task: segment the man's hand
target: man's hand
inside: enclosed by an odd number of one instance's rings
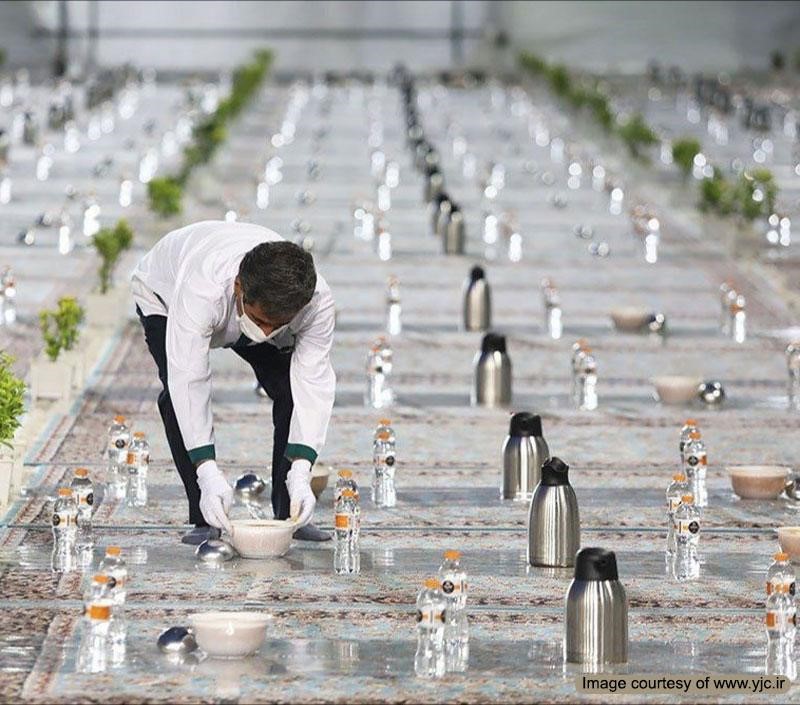
[[[199,506],[202,514],[205,519],[211,526],[231,532],[231,525],[227,517],[228,512],[233,501],[233,490],[218,467],[214,460],[209,460],[202,463],[197,470],[197,478],[201,493]]]
[[[290,498],[290,514],[297,522],[300,527],[308,524],[311,520],[316,503],[316,499],[310,486],[311,474],[311,465],[309,461],[302,459],[293,461],[291,469],[288,473],[286,483]]]

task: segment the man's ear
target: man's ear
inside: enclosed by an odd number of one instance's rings
[[[237,275],[234,281],[234,294],[238,297],[241,292],[241,286],[239,276]]]

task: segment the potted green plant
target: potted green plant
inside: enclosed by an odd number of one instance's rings
[[[650,127],[649,127],[640,113],[636,113],[631,117],[617,130],[620,137],[625,143],[632,157],[639,159],[648,159],[645,151],[647,148],[659,143],[658,137]]]
[[[730,183],[724,176],[719,169],[714,168],[711,177],[703,179],[700,185],[700,200],[698,207],[705,212],[712,212],[722,216],[728,215],[734,212],[734,199],[733,190]]]
[[[24,412],[24,401],[25,383],[13,372],[13,358],[5,352],[0,352],[0,506],[8,503],[10,493],[12,488],[20,485],[22,470],[22,458],[20,444],[14,439],[21,424],[21,418]]]
[[[692,172],[694,165],[694,157],[703,150],[699,140],[691,137],[685,137],[674,141],[672,144],[672,157],[675,164],[681,172],[684,179],[688,179]]]
[[[98,270],[99,280],[99,292],[89,294],[86,299],[86,318],[91,326],[112,326],[120,319],[120,302],[118,293],[113,296],[109,293],[114,290],[113,283],[114,272],[120,257],[132,244],[133,238],[133,232],[126,220],[119,220],[113,228],[103,228],[93,236],[93,244],[100,258],[100,266]]]
[[[181,181],[185,180],[185,176],[189,176],[187,170],[181,180],[169,177],[153,178],[148,184],[148,200],[150,209],[161,217],[165,218],[179,214],[182,210],[181,202],[183,190]],[[199,154],[194,153],[190,156],[185,153],[184,157],[189,159],[191,163],[198,163],[194,161],[200,159]]]
[[[72,386],[79,389],[83,387],[86,371],[86,353],[78,347],[80,335],[80,326],[85,318],[85,310],[74,297],[63,297],[59,299],[55,315],[55,323],[58,334],[61,340],[61,358],[72,368]]]
[[[42,399],[57,400],[68,398],[72,387],[73,372],[69,364],[64,360],[60,358],[64,342],[58,327],[57,311],[51,310],[42,310],[39,314],[39,321],[44,343],[44,355],[33,361],[30,368],[31,396],[34,401]]]

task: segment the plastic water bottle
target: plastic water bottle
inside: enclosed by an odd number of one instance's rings
[[[543,304],[545,315],[545,327],[549,336],[553,339],[560,339],[563,331],[562,312],[558,291],[549,279],[544,279],[541,285]]]
[[[396,458],[394,444],[388,431],[381,431],[373,442],[373,463],[374,469],[373,492],[373,502],[380,507],[396,507],[396,495],[395,480]]]
[[[766,594],[770,595],[776,590],[779,585],[785,586],[788,594],[793,598],[796,590],[796,574],[787,554],[783,552],[774,553],[773,561],[767,570]]]
[[[441,590],[447,602],[445,630],[446,671],[451,672],[461,672],[466,671],[469,657],[469,626],[465,608],[467,596],[467,586],[466,573],[460,565],[461,552],[453,550],[449,550],[444,552],[444,559],[439,569],[439,576],[441,583]]]
[[[744,343],[746,339],[746,298],[742,295],[738,295],[730,307],[730,330],[731,336],[736,343]]]
[[[666,554],[671,555],[675,553],[676,547],[675,514],[681,503],[681,498],[685,495],[689,494],[690,489],[686,481],[686,477],[681,473],[673,475],[672,482],[667,486],[666,494],[668,530]]]
[[[681,460],[681,466],[684,467],[686,460],[684,450],[690,439],[690,434],[693,432],[700,432],[697,423],[694,419],[686,419],[680,433],[679,449]]]
[[[357,501],[358,501],[360,497],[357,484],[353,478],[352,470],[348,469],[343,469],[338,472],[336,484],[334,490],[334,507],[340,498],[343,490],[347,489],[352,490]]]
[[[598,404],[598,400],[596,388],[597,384],[597,369],[595,359],[590,348],[585,347],[581,352],[577,360],[576,394],[577,406],[580,410],[593,410],[597,408]]]
[[[82,545],[92,545],[92,519],[94,499],[94,487],[87,468],[76,468],[70,487],[77,504],[78,510],[77,522],[78,530],[77,542]]]
[[[689,435],[689,441],[684,447],[684,470],[697,506],[707,506],[706,476],[707,464],[707,457],[706,448],[699,431],[692,431]]]
[[[109,576],[102,574],[96,574],[93,578],[85,595],[84,604],[84,640],[81,646],[80,662],[83,670],[92,673],[102,672],[106,670],[107,666],[109,647],[109,629],[112,617],[113,602],[110,596],[109,585]]]
[[[766,603],[766,630],[769,641],[784,641],[793,645],[796,627],[796,610],[794,600],[789,595],[785,585],[779,584],[768,597]]]
[[[424,586],[417,598],[417,648],[415,656],[415,672],[418,677],[429,678],[439,678],[445,675],[446,669],[446,657],[444,643],[444,635],[447,603],[440,589],[440,584],[438,578],[429,578],[424,582]]]
[[[367,358],[367,367],[368,383],[365,398],[365,404],[374,408],[383,408],[392,404],[394,396],[389,383],[392,370],[392,351],[385,339],[380,338],[371,348]]]
[[[99,566],[99,571],[109,578],[108,585],[109,593],[114,604],[120,607],[125,604],[127,593],[127,587],[129,572],[126,564],[124,560],[121,556],[121,549],[117,546],[109,546]]]
[[[360,572],[360,560],[357,525],[357,504],[353,490],[343,489],[335,508],[335,534],[334,569],[337,574],[354,574]]]
[[[126,502],[128,506],[146,506],[148,500],[147,479],[150,457],[150,448],[143,432],[136,432],[126,454],[126,465],[128,476]]]
[[[399,284],[398,278],[393,276],[389,278],[387,288],[387,331],[389,335],[398,335],[402,332],[401,311],[401,306]]]
[[[77,538],[78,526],[78,508],[72,489],[67,487],[58,488],[58,495],[54,507],[52,518],[52,528],[55,545],[70,544],[74,545]]]
[[[127,488],[127,477],[124,471],[127,458],[127,449],[131,440],[131,435],[124,416],[116,415],[108,430],[106,450],[109,476],[108,489],[112,498],[125,499]]]
[[[800,410],[800,342],[795,342],[788,345],[785,352],[789,378],[788,395],[790,407],[796,409]]]
[[[576,406],[579,404],[578,396],[578,373],[585,349],[589,346],[586,339],[582,338],[572,344],[571,363],[571,368],[572,390],[571,395]]]
[[[677,532],[676,547],[679,554],[692,553],[696,554],[699,545],[700,519],[700,514],[699,509],[695,506],[693,495],[686,494],[681,497],[681,502],[675,513],[675,521]]]

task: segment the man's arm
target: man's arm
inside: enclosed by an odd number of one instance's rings
[[[329,358],[333,340],[335,313],[334,302],[329,290],[321,292],[319,304],[307,323],[298,331],[290,369],[290,381],[294,405],[285,457],[294,462],[301,459],[308,461],[309,467],[316,461],[319,451],[324,444],[335,396],[336,377]]]

